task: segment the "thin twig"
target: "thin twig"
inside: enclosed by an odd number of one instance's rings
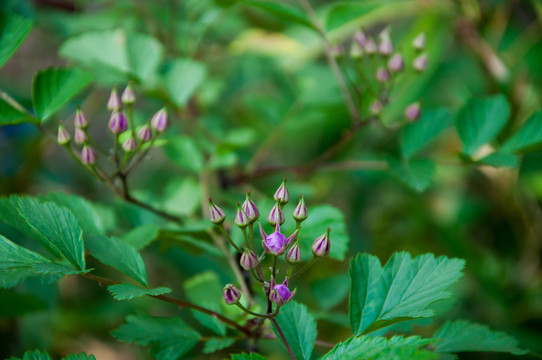
[[[287,349],[288,352],[292,360],[296,360],[296,358],[294,354],[280,327],[275,318],[270,318],[269,320],[272,322],[276,329],[279,334],[279,335]]]

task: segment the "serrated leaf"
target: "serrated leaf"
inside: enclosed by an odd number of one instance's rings
[[[307,17],[304,12],[299,9],[289,5],[282,3],[273,1],[255,0],[243,0],[243,2],[249,5],[259,8],[264,11],[280,19],[306,26],[310,28],[313,28],[311,21]]]
[[[232,354],[231,356],[231,360],[266,360],[266,358],[256,353],[251,353],[249,354],[243,353],[241,354]]]
[[[491,154],[479,160],[478,163],[482,164],[489,165],[496,167],[517,167],[519,164],[519,160],[518,156],[510,153],[504,153],[499,151]]]
[[[174,360],[178,359],[189,351],[196,345],[201,335],[191,328],[179,318],[159,318],[141,314],[139,315],[129,315],[126,319],[127,323],[122,325],[117,329],[112,331],[112,335],[119,340],[144,346],[152,345],[152,349],[151,354],[158,360]]]
[[[125,242],[118,238],[96,235],[86,236],[86,247],[90,250],[91,255],[103,263],[116,269],[136,280],[143,285],[147,287],[147,275],[144,262],[140,254],[132,247]]]
[[[418,318],[434,316],[434,311],[429,306],[435,302],[450,297],[451,293],[446,290],[461,277],[463,268],[465,264],[464,260],[453,258],[442,257],[435,258],[433,254],[426,254],[413,258],[407,252],[400,252],[394,254],[383,268],[378,257],[366,253],[357,255],[351,262],[350,273],[352,284],[350,298],[350,321],[352,329],[355,335],[367,334],[402,321]]]
[[[19,124],[25,122],[33,122],[37,121],[33,118],[15,108],[7,102],[4,99],[0,98],[0,126],[7,125],[12,125]]]
[[[463,153],[472,157],[481,146],[494,139],[505,126],[510,114],[510,106],[504,94],[496,96],[469,100],[466,105],[462,108],[457,118],[456,125],[459,135],[463,143]]]
[[[102,221],[92,203],[84,198],[71,194],[58,192],[48,194],[42,199],[44,200],[53,202],[56,204],[68,208],[75,216],[78,220],[81,227],[85,235],[98,234],[103,234],[103,226]]]
[[[473,323],[463,320],[458,320],[445,323],[435,334],[434,338],[440,340],[434,344],[436,351],[453,353],[457,352],[472,351],[505,352],[517,355],[527,354],[529,351],[518,348],[518,344],[517,340],[503,332],[495,331],[484,325]]]
[[[4,270],[18,268],[30,268],[33,264],[46,262],[50,261],[40,255],[18,245],[1,235],[0,236],[0,269]]]
[[[61,207],[51,202],[43,202],[27,197],[18,200],[19,208],[19,213],[44,241],[46,241],[53,245],[65,258],[79,270],[85,270],[85,265],[84,248],[82,231],[76,218],[71,211],[64,207]]]
[[[147,295],[151,295],[155,296],[170,293],[172,290],[166,287],[150,288],[143,288],[127,283],[122,283],[108,286],[108,290],[116,300],[131,300],[131,299]]]
[[[452,114],[445,109],[440,109],[436,110],[432,110],[424,111],[420,119],[416,122],[407,124],[403,129],[401,135],[401,149],[403,157],[409,158],[419,152],[446,128],[452,125]]]
[[[291,348],[296,358],[300,360],[305,359],[310,360],[317,334],[317,329],[315,320],[309,313],[305,305],[295,302],[291,302],[281,308],[279,315],[275,318]],[[273,330],[278,339],[280,337],[275,327],[273,325]]]
[[[395,177],[416,191],[421,192],[425,190],[431,184],[435,170],[435,165],[431,160],[425,159],[413,160],[390,158],[387,161],[390,171]]]
[[[36,275],[33,269],[29,268],[16,268],[12,269],[0,270],[0,288],[6,289],[15,287],[27,279]]]
[[[159,234],[159,229],[157,225],[151,224],[145,224],[135,228],[131,231],[123,236],[121,239],[133,247],[137,250],[140,250],[148,245],[152,242],[157,238]]]
[[[39,351],[40,350],[36,350],[34,351],[30,351],[25,353],[23,356],[22,360],[51,360],[50,356],[47,353]],[[19,359],[13,358],[11,358],[17,360]]]
[[[205,342],[204,346],[203,353],[208,354],[224,349],[232,345],[235,341],[234,339],[230,338],[212,338]]]
[[[31,30],[32,26],[32,20],[20,16],[12,13],[8,13],[0,12],[0,69],[17,49],[20,46]]]
[[[42,122],[46,120],[87,86],[92,80],[92,75],[77,68],[48,68],[38,72],[34,77],[32,89],[32,100],[36,115]]]
[[[179,137],[172,138],[163,149],[168,158],[183,168],[193,171],[197,173],[202,170],[204,163],[204,156],[192,138],[188,136],[177,136]]]
[[[174,103],[180,107],[185,106],[196,90],[204,80],[206,76],[206,71],[205,64],[189,59],[176,59],[167,66],[164,76],[164,85]]]
[[[542,144],[542,111],[538,111],[529,117],[529,118],[518,131],[507,140],[500,149],[500,151],[507,152],[527,152],[538,145]]]
[[[382,5],[382,3],[374,2],[368,2],[338,1],[332,5],[327,14],[327,17],[325,21],[327,31],[331,31],[336,29],[376,9]]]
[[[62,360],[96,360],[95,356],[93,355],[87,355],[87,354],[83,352],[84,353],[75,354],[71,354],[63,358]]]

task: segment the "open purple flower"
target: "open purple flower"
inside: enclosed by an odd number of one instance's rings
[[[275,255],[282,255],[286,250],[293,240],[297,235],[298,230],[294,231],[294,233],[287,238],[280,231],[280,226],[278,223],[275,227],[275,231],[269,235],[267,235],[260,223],[260,233],[262,237],[262,244],[265,252]]]
[[[269,298],[271,301],[279,306],[281,306],[287,303],[292,300],[296,293],[296,289],[290,291],[288,284],[288,279],[286,278],[282,284],[275,284],[274,278],[271,277]]]

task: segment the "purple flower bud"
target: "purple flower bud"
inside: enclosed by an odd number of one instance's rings
[[[74,122],[76,127],[83,129],[84,129],[88,126],[88,122],[83,112],[80,108],[81,107],[77,106],[76,115],[75,113],[75,118]]]
[[[57,140],[58,144],[63,146],[68,145],[71,139],[70,135],[66,129],[65,129],[61,123],[60,123],[58,127]]]
[[[308,218],[308,214],[303,195],[300,195],[300,199],[298,203],[298,204],[294,210],[293,215],[294,219],[298,222],[301,222]]]
[[[248,271],[255,268],[258,264],[258,258],[254,251],[245,249],[245,250],[241,256],[240,263],[241,267],[246,270]]]
[[[128,84],[123,93],[121,98],[122,102],[123,103],[127,105],[132,105],[134,102],[135,104],[136,98],[134,92],[131,86],[131,84]]]
[[[227,305],[237,304],[241,298],[241,294],[239,290],[232,284],[228,284],[224,287],[223,292],[223,296],[225,301]]]
[[[107,105],[107,109],[111,111],[116,111],[120,110],[121,106],[121,102],[118,95],[116,86],[114,86],[110,95]]]
[[[363,48],[366,53],[371,55],[375,53],[377,49],[376,43],[375,43],[373,39],[369,38],[366,42]]]
[[[330,51],[331,55],[338,59],[342,58],[342,57],[344,54],[344,49],[342,45],[341,44],[337,44],[333,46],[332,46]]]
[[[209,215],[210,221],[214,224],[219,225],[223,223],[226,217],[224,211],[216,205],[213,202],[211,198],[209,198]]]
[[[379,41],[378,50],[381,55],[388,56],[392,54],[394,49],[393,46],[389,33],[389,31],[385,30],[379,36]]]
[[[418,102],[417,102],[410,104],[405,110],[405,116],[410,122],[414,122],[418,120],[420,118],[421,114],[421,104]]]
[[[279,187],[276,191],[274,195],[274,200],[281,204],[287,204],[290,198],[289,193],[286,185],[287,179],[283,177],[283,181]]]
[[[317,238],[313,243],[312,247],[312,251],[315,256],[322,257],[328,255],[330,250],[330,243],[329,234],[331,230],[329,227],[326,232]]]
[[[150,141],[152,137],[152,133],[151,129],[148,125],[144,125],[138,132],[137,136],[142,142],[146,142]]]
[[[389,71],[385,68],[383,67],[381,67],[377,69],[376,78],[378,81],[383,83],[388,81],[390,79],[390,75]]]
[[[250,222],[250,223],[254,223],[259,217],[260,215],[258,209],[256,205],[251,198],[250,191],[248,191],[246,195],[246,198],[242,205],[242,208],[246,214]]]
[[[89,141],[85,131],[81,128],[77,127],[75,129],[75,136],[74,134],[75,142],[78,144],[83,144]]]
[[[400,72],[404,70],[404,60],[401,54],[397,53],[395,53],[389,60],[388,65],[388,67],[392,72],[396,73]]]
[[[128,153],[131,152],[135,151],[137,147],[137,141],[131,135],[123,144],[122,146],[124,151]]]
[[[113,134],[117,135],[127,130],[128,126],[127,120],[125,114],[122,112],[114,111],[111,115],[110,120],[108,125],[110,130]]]
[[[267,219],[269,224],[273,226],[277,225],[277,220],[280,225],[284,224],[285,219],[282,211],[278,203],[276,203],[270,211]]]
[[[350,54],[351,58],[355,59],[359,59],[362,58],[363,54],[364,53],[363,48],[358,42],[354,41],[353,41],[350,48]]]
[[[249,225],[250,221],[247,215],[238,201],[237,203],[237,211],[235,219],[235,223],[238,227],[243,228]]]
[[[355,32],[352,39],[354,43],[356,43],[362,48],[363,48],[368,40],[367,36],[366,35],[362,30],[359,30]]]
[[[161,108],[158,112],[157,111],[151,120],[151,124],[152,128],[161,133],[162,132],[166,131],[169,124],[169,121],[167,112],[165,108]]]
[[[296,293],[296,290],[290,292],[288,285],[288,279],[285,279],[282,284],[275,285],[274,279],[272,277],[271,281],[269,298],[271,301],[279,306],[281,306],[287,303],[292,300]]]
[[[421,33],[416,36],[417,37],[413,40],[412,44],[415,50],[420,51],[424,50],[426,46],[426,37],[425,33]]]
[[[279,233],[281,232],[277,224],[276,230],[265,238],[262,243],[264,250],[268,253],[275,255],[283,255],[287,247],[288,240],[283,234]]]
[[[285,258],[287,262],[291,264],[295,264],[301,261],[301,257],[299,245],[296,242],[286,253]]]
[[[383,106],[381,102],[377,100],[376,100],[374,101],[373,101],[370,107],[371,114],[376,115],[376,116],[380,115],[383,109]]]
[[[81,160],[83,164],[87,164],[91,165],[95,163],[96,161],[96,151],[89,145],[84,145],[84,146],[81,153]]]
[[[424,72],[426,70],[427,66],[427,53],[426,55],[425,53],[420,55],[413,60],[413,67],[416,71],[420,72]]]

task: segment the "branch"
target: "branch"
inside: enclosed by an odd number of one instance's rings
[[[272,322],[280,336],[280,337],[285,345],[292,360],[296,360],[296,358],[294,354],[281,329],[279,325],[275,319],[273,318],[268,319]]]

